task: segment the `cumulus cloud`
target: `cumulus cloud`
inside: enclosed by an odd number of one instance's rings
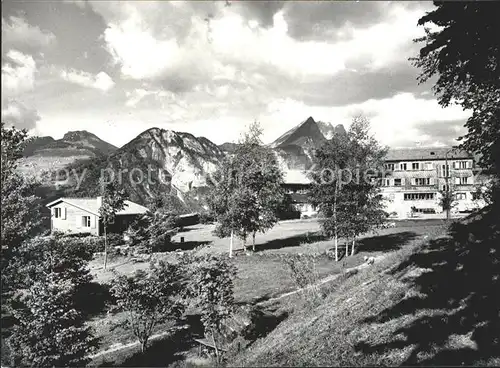
[[[13,96],[21,94],[25,92],[33,90],[35,82],[35,74],[37,70],[36,63],[31,55],[27,55],[16,50],[10,50],[6,56],[6,61],[2,66],[2,92],[9,96]]]
[[[430,92],[430,85],[417,85],[418,69],[412,67],[407,59],[415,55],[418,48],[412,40],[424,33],[416,22],[433,4],[385,2],[232,2],[229,7],[223,2],[126,2],[65,0],[78,5],[61,7],[61,17],[67,11],[80,14],[79,20],[64,38],[57,30],[57,52],[46,54],[46,60],[34,59],[35,53],[16,48],[2,67],[3,88],[12,95],[17,91],[33,90],[35,74],[39,85],[51,86],[35,91],[37,101],[44,99],[43,110],[44,124],[65,120],[60,111],[62,106],[85,122],[82,116],[86,111],[88,121],[106,120],[113,116],[118,120],[129,119],[134,132],[153,125],[200,134],[219,142],[235,139],[248,123],[258,119],[264,126],[266,140],[270,141],[312,114],[315,119],[348,126],[353,114],[363,113],[371,119],[374,131],[383,142],[392,145],[410,145],[415,141],[442,144],[449,141],[446,131],[432,130],[436,121],[450,129],[450,136],[461,133],[454,126],[467,117],[467,113],[455,108],[441,109]],[[51,54],[55,73],[44,79],[43,68]],[[77,34],[86,28],[93,31],[85,42]],[[74,51],[71,46],[75,37],[86,46]],[[11,17],[6,20],[22,29],[26,24]],[[37,28],[52,41],[37,42],[46,45],[54,43],[54,38]],[[98,91],[109,91],[105,100]],[[103,71],[96,75],[81,70]],[[88,87],[76,88],[70,84]]]
[[[12,125],[20,129],[25,129],[30,130],[35,128],[37,122],[41,119],[38,113],[34,108],[29,108],[22,103],[18,101],[12,100],[6,101],[2,101],[2,108],[1,113],[2,121],[8,125]]]
[[[96,75],[87,72],[75,70],[74,69],[69,71],[63,70],[60,74],[61,78],[71,83],[77,84],[84,87],[93,88],[100,90],[105,92],[111,89],[115,84],[111,77],[106,73],[101,71]]]
[[[250,11],[244,6],[234,7],[220,7],[213,13],[199,14],[196,9],[181,10],[167,6],[159,8],[157,4],[147,5],[131,3],[118,9],[113,2],[104,9],[105,5],[99,4],[99,11],[109,21],[104,36],[107,48],[125,77],[142,80],[167,78],[173,74],[178,75],[191,69],[193,65],[207,73],[213,72],[219,64],[248,69],[272,68],[286,75],[290,75],[298,80],[312,76],[332,76],[346,69],[348,64],[374,69],[382,68],[411,55],[412,40],[423,32],[414,25],[422,13],[420,8],[409,8],[403,5],[395,5],[386,9],[384,22],[372,24],[362,28],[356,28],[350,23],[345,24],[338,30],[350,35],[341,41],[325,37],[321,40],[299,40],[290,35],[289,24],[292,20],[280,3],[264,7],[262,12]],[[166,23],[158,14],[181,11],[184,23]],[[178,30],[182,28],[186,36],[180,38],[171,28]],[[325,7],[320,4],[308,4],[310,8]],[[255,13],[257,18],[247,18]],[[159,28],[155,21],[164,25]],[[332,4],[330,10],[337,7]],[[264,23],[263,18],[270,18]]]
[[[28,48],[28,50],[35,51],[43,48],[55,42],[56,38],[53,33],[45,30],[41,30],[38,26],[33,26],[27,23],[27,22],[23,17],[15,16],[11,16],[6,19],[2,18],[2,50],[7,50],[13,47],[19,49]]]

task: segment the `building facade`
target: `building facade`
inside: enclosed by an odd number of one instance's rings
[[[102,197],[94,198],[60,198],[46,205],[51,210],[51,231],[56,231],[66,233],[86,233],[98,236],[103,234],[103,225],[99,215],[99,209],[102,203]],[[127,200],[125,203],[125,208],[117,213],[114,223],[109,225],[108,232],[121,233],[126,230],[131,223],[139,216],[145,214],[149,209],[136,203]]]
[[[455,199],[452,212],[468,212],[486,205],[477,195],[478,190],[487,180],[485,176],[480,175],[480,169],[476,167],[473,155],[458,149],[438,147],[440,148],[417,148],[391,149],[386,157],[385,169],[382,174],[381,193],[384,199],[386,211],[396,218],[405,218],[430,214],[439,214],[443,212],[441,204],[442,192],[447,190],[451,191]],[[292,170],[285,173],[283,188],[291,195],[293,207],[303,215],[312,216],[316,214],[316,210],[309,202],[306,195],[310,187],[311,182],[306,171]]]
[[[307,175],[306,171],[300,170],[290,170],[285,172],[284,181],[282,187],[289,196],[290,194],[290,211],[297,213],[299,217],[310,217],[315,216],[317,212],[308,199],[308,194],[311,182]]]
[[[477,179],[480,177],[472,155],[464,151],[450,148],[412,148],[410,149],[391,149],[386,158],[384,175],[382,181],[382,194],[386,202],[386,207],[388,212],[399,218],[411,217],[418,213],[427,214],[442,213],[443,211],[440,201],[443,192],[447,190],[451,191],[455,200],[452,212],[467,212],[484,205],[477,195],[477,189],[482,183]]]

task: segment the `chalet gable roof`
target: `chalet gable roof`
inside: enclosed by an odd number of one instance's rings
[[[47,204],[46,207],[50,208],[62,202],[73,206],[95,215],[99,217],[99,209],[101,205],[101,197],[87,198],[82,198],[62,197],[58,199]],[[117,215],[124,215],[143,214],[147,212],[148,208],[131,201],[125,199],[125,208],[117,213]]]

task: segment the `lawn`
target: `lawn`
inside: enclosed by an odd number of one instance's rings
[[[255,253],[246,254],[240,245],[233,260],[238,270],[235,282],[235,300],[238,305],[254,305],[279,296],[297,288],[288,269],[280,259],[280,255],[288,253],[316,253],[323,254],[318,260],[316,268],[319,279],[342,272],[347,268],[358,266],[364,262],[363,256],[386,256],[398,250],[410,247],[428,237],[435,236],[444,230],[444,221],[399,221],[396,227],[382,230],[377,234],[368,234],[359,241],[356,255],[336,262],[323,253],[333,245],[331,241],[323,238],[319,233],[319,223],[314,220],[304,220],[302,221],[284,221],[265,234],[258,234]],[[218,253],[227,252],[228,240],[215,238],[211,233],[214,225],[195,225],[185,229],[174,238],[180,249],[187,250],[202,244],[201,252],[211,252]],[[102,313],[94,317],[92,324],[101,338],[101,350],[107,349],[118,343],[125,343],[135,340],[129,331],[121,329],[112,330],[112,326],[122,316]],[[91,271],[97,283],[112,283],[113,269],[121,273],[130,273],[137,269],[149,267],[147,262],[135,263],[123,256],[111,260],[108,270],[104,271],[100,259],[91,262]],[[95,360],[94,364],[140,365],[137,360],[137,348],[135,347],[104,355]],[[164,259],[172,257],[173,253],[154,254],[155,258]],[[167,345],[172,346],[172,340],[164,339],[154,344],[156,346],[166,344],[166,340],[171,341]],[[183,345],[180,349],[189,350],[192,346],[192,341]],[[164,331],[167,326],[158,326],[156,333]],[[288,303],[286,298],[278,302],[282,304]],[[181,236],[184,237],[184,244],[179,242]],[[147,365],[155,365],[149,360]]]
[[[381,261],[338,283],[321,303],[294,308],[293,313],[266,336],[262,337],[230,360],[229,366],[459,366],[497,366],[500,361],[500,305],[498,301],[500,252],[498,211],[477,216],[466,223],[458,223],[446,234],[428,237],[425,241],[404,247],[397,251],[387,253]]]

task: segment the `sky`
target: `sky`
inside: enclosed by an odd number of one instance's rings
[[[456,144],[455,139],[466,132],[463,126],[470,113],[455,105],[444,109],[439,106],[432,90],[432,81],[419,85],[416,79],[420,71],[407,59],[417,55],[420,46],[412,40],[424,34],[424,29],[416,25],[419,18],[434,7],[431,2],[336,1],[189,1],[157,2],[60,0],[56,1],[2,0],[2,121],[40,136],[49,135],[59,139],[67,131],[86,130],[117,146],[121,146],[145,130],[154,127],[186,132],[205,137],[218,144],[237,140],[250,123],[259,121],[264,131],[263,141],[270,142],[308,117],[348,128],[353,116],[361,114],[370,119],[372,132],[382,143],[393,147],[438,146]]]

